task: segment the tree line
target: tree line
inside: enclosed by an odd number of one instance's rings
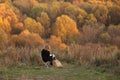
[[[46,40],[51,40],[51,38],[55,38],[56,41],[59,40],[61,41],[57,43],[64,44],[64,46],[68,45],[72,43],[83,44],[83,45],[87,43],[101,43],[107,45],[115,45],[119,47],[120,47],[120,24],[119,26],[120,20],[120,7],[119,5],[120,1],[118,0],[0,0],[0,45],[1,50],[7,46],[24,47],[24,46],[37,47],[44,44]],[[51,43],[52,44],[55,42]]]

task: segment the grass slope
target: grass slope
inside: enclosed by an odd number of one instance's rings
[[[38,67],[34,66],[28,67],[12,68],[0,68],[0,80],[120,80],[120,77],[114,75],[109,73],[97,71],[93,69],[81,66],[78,66],[71,64],[64,63],[64,68],[54,68],[56,67],[47,68],[43,66],[36,66]]]

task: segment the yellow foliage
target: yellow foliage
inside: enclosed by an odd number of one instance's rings
[[[8,8],[7,8],[5,4],[0,4],[0,17],[7,19],[10,23],[12,25],[14,25],[14,23],[18,22],[18,19],[16,15],[12,9]]]
[[[0,16],[0,29],[4,30],[5,32],[9,34],[11,30],[10,24],[7,19],[2,19]]]
[[[92,24],[97,23],[97,20],[93,14],[90,14],[86,17],[85,24],[89,25],[87,24]]]
[[[17,32],[17,30],[15,30],[15,28],[16,26],[21,27],[15,24],[21,23],[19,21],[16,14],[15,14],[15,12],[13,11],[12,8],[9,6],[9,4],[0,4],[0,22],[1,23],[0,26],[2,26],[3,29],[4,29],[5,32],[10,33],[10,32],[13,33],[13,32]],[[13,30],[14,30],[14,31]],[[12,31],[12,32],[11,32]]]
[[[41,35],[43,34],[44,30],[44,28],[41,24],[41,23],[35,21],[35,20],[31,18],[27,18],[24,20],[25,28],[27,29],[31,32],[38,33]]]
[[[66,15],[61,15],[63,16],[58,17],[53,28],[53,34],[57,36],[58,37],[60,37],[63,41],[70,40],[74,40],[74,39],[79,33],[78,29],[77,28],[76,22],[70,18]]]

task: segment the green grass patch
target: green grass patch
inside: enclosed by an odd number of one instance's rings
[[[64,63],[64,68],[57,68],[53,67],[47,68],[44,66],[31,66],[27,67],[23,66],[25,67],[15,68],[5,68],[1,67],[0,70],[0,78],[3,80],[26,80],[24,79],[29,80],[120,80],[120,77],[114,75],[106,72],[98,71],[92,68],[90,68],[83,66],[79,66],[71,64]]]

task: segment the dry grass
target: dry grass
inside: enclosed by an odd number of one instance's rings
[[[68,53],[70,57],[70,58],[79,60],[79,63],[82,64],[90,64],[98,66],[103,65],[109,64],[110,65],[117,65],[118,63],[116,57],[118,50],[116,46],[111,46],[105,47],[107,46],[102,46],[99,44],[88,44],[84,46],[80,45],[76,45],[74,44],[70,46],[68,52]]]
[[[41,48],[35,48],[23,47],[19,48],[15,47],[10,47],[0,52],[0,65],[3,66],[3,65],[6,66],[12,66],[27,65],[36,64],[41,65],[42,63],[41,57],[40,54]]]
[[[76,61],[80,64],[83,65],[81,64],[86,64],[98,66],[102,66],[106,67],[111,66],[115,66],[119,65],[120,57],[120,53],[119,49],[115,46],[106,46],[98,44],[87,44],[83,46],[84,45],[73,44],[69,46],[68,49],[66,49],[63,51],[62,52],[58,51],[55,50],[53,53],[55,52],[56,57],[61,61],[61,60],[70,62],[71,61]],[[41,55],[40,57],[42,47],[37,48],[23,47],[17,48],[19,47],[10,47],[0,52],[0,65],[9,66],[13,66],[30,65],[42,65],[43,63],[41,59]]]

